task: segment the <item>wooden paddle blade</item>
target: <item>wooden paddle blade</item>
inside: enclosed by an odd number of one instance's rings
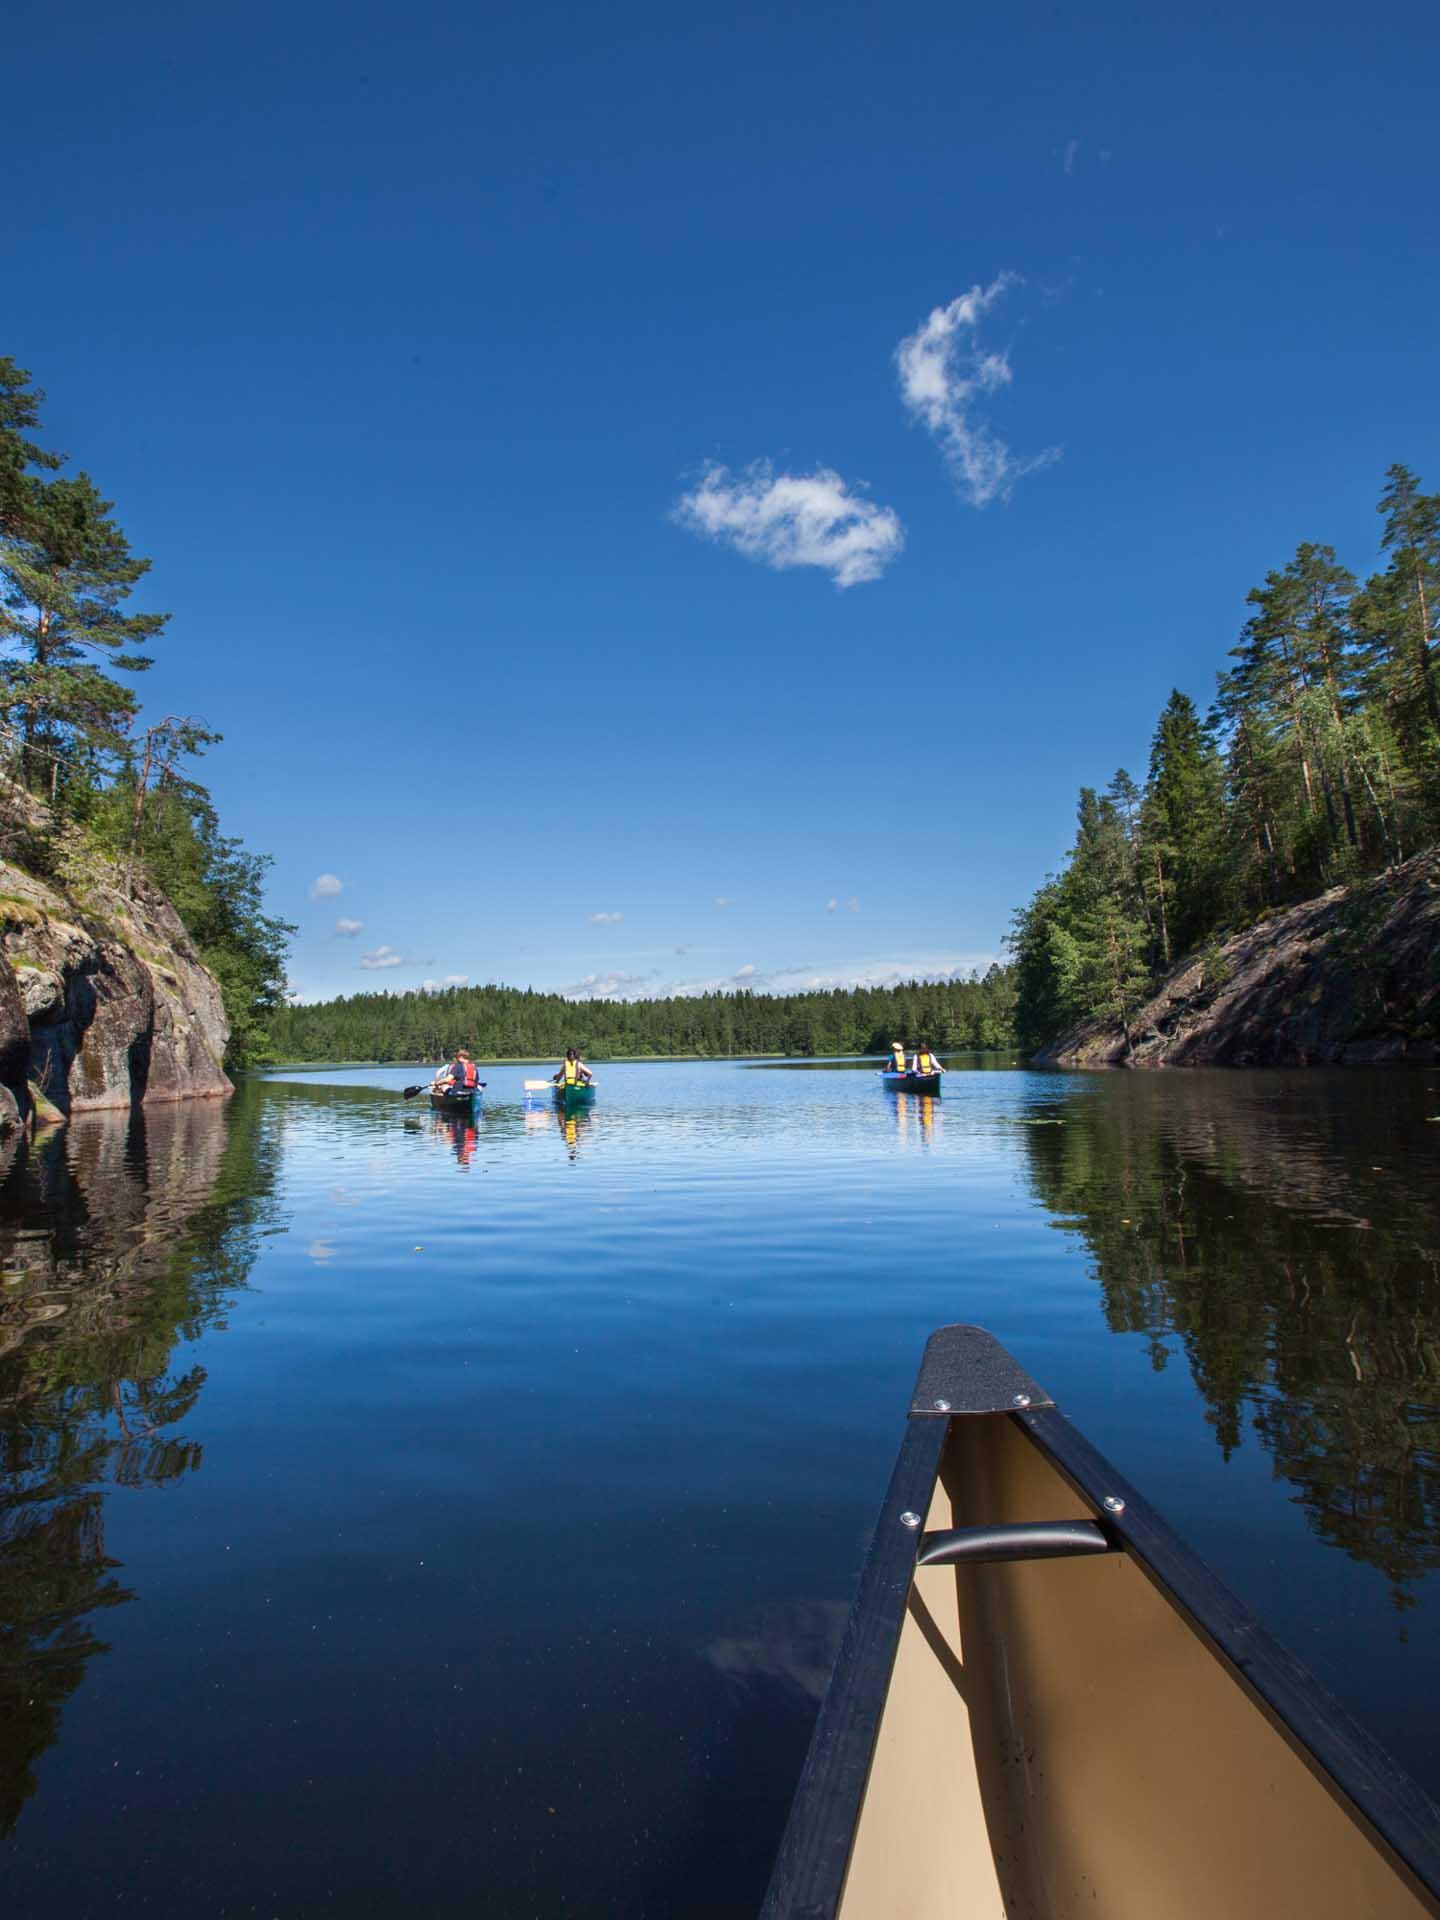
[[[548,1080],[526,1079],[523,1083],[523,1090],[528,1091],[538,1091],[547,1090],[554,1084]]]

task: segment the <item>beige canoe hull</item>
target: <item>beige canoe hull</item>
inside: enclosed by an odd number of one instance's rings
[[[1440,1913],[1433,1889],[1434,1808],[1177,1540],[1130,1490],[1120,1520],[1105,1511],[1101,1485],[1082,1485],[1087,1462],[1107,1468],[1054,1410],[954,1415],[908,1439],[910,1482],[902,1453],[856,1610],[896,1615],[887,1648],[878,1645],[871,1621],[852,1619],[765,1909],[765,1920],[1186,1920],[1407,1920]],[[916,1566],[917,1527],[898,1577],[879,1564],[904,1532],[900,1501],[923,1514],[926,1537],[956,1528],[1077,1520],[1100,1524],[1113,1549],[1083,1557]],[[867,1674],[893,1654],[893,1666],[869,1685],[878,1704],[857,1764]],[[917,1485],[912,1461],[928,1445],[931,1478]]]

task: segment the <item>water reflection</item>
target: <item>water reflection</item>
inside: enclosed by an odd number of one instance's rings
[[[175,1363],[175,1348],[217,1317],[253,1259],[272,1174],[264,1140],[244,1116],[209,1101],[142,1113],[78,1115],[67,1128],[13,1144],[0,1187],[0,1780],[0,1833],[9,1832],[35,1785],[34,1762],[58,1735],[63,1704],[79,1685],[90,1657],[107,1649],[90,1616],[131,1599],[105,1544],[105,1503],[110,1490],[166,1487],[201,1468],[202,1449],[182,1432],[207,1379],[204,1366]]]
[[[1084,1240],[1095,1261],[1104,1318],[1112,1332],[1143,1334],[1156,1371],[1182,1356],[1227,1459],[1249,1427],[1259,1438],[1319,1537],[1383,1572],[1400,1607],[1421,1575],[1440,1564],[1440,1229],[1434,1205],[1437,1187],[1415,1179],[1414,1167],[1434,1155],[1415,1086],[1340,1075],[1307,1077],[1297,1113],[1297,1090],[1284,1076],[1196,1074],[1177,1083],[1139,1074],[1106,1086],[1103,1097],[1067,1104],[1063,1123],[1025,1129],[1031,1180],[1040,1199]]]
[[[896,1112],[897,1130],[902,1142],[930,1146],[940,1110],[940,1102],[935,1095],[895,1091],[884,1096],[893,1103]]]
[[[473,1162],[480,1137],[480,1113],[476,1108],[464,1116],[435,1112],[432,1117],[432,1132],[449,1145],[459,1166],[467,1169]]]
[[[548,1133],[558,1131],[571,1161],[577,1160],[581,1146],[593,1128],[595,1116],[594,1108],[568,1108],[549,1096],[527,1096],[522,1109],[523,1125],[527,1132]]]

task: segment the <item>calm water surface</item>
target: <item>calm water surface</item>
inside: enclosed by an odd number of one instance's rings
[[[491,1067],[484,1114],[464,1128],[399,1100],[415,1069],[375,1069],[252,1083],[231,1104],[86,1120],[10,1156],[0,1209],[0,1852],[7,1913],[22,1915],[748,1916],[757,1905],[927,1332],[951,1319],[987,1324],[1339,1695],[1439,1793],[1440,1588],[1440,1072],[1046,1076],[990,1063],[947,1079],[943,1103],[882,1094],[871,1070],[674,1064],[606,1066],[596,1109],[570,1124],[522,1107],[523,1067]]]

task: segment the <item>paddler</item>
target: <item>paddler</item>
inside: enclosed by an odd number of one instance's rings
[[[891,1057],[887,1071],[903,1074],[907,1071],[906,1056],[906,1050],[903,1043],[897,1042],[891,1042]]]
[[[593,1077],[590,1069],[579,1057],[575,1049],[572,1047],[567,1049],[561,1068],[552,1078],[555,1084],[567,1087],[588,1085],[592,1083]]]
[[[476,1091],[481,1084],[478,1080],[477,1068],[471,1054],[461,1047],[444,1077],[437,1077],[436,1090],[446,1090],[458,1093]]]
[[[912,1071],[918,1074],[931,1075],[945,1072],[938,1058],[930,1048],[928,1041],[922,1041],[915,1054],[912,1063]]]

